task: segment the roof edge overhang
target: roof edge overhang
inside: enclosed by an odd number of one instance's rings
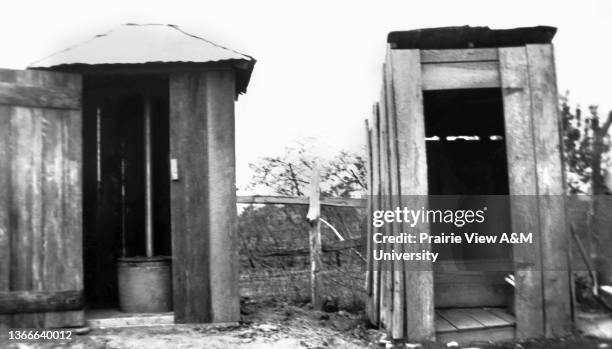
[[[236,59],[224,60],[212,62],[162,62],[128,63],[83,64],[81,63],[59,65],[47,67],[34,67],[30,66],[26,69],[35,70],[51,71],[80,74],[84,76],[104,76],[155,75],[166,75],[178,72],[195,72],[233,70],[236,74],[236,97],[240,94],[246,93],[251,76],[256,60],[249,56],[252,60]]]
[[[492,29],[488,27],[455,26],[449,27],[428,28],[404,31],[393,31],[388,34],[387,41],[393,49],[451,49],[484,48],[506,47],[523,46],[529,44],[544,44],[551,43],[553,38],[556,34],[557,28],[549,26],[522,27],[509,29]]]

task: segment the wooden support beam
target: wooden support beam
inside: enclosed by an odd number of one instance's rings
[[[401,206],[412,207],[427,207],[426,196],[428,192],[426,151],[425,144],[425,126],[422,91],[423,83],[421,72],[420,54],[418,50],[390,50],[388,54],[388,63],[390,68],[395,115],[399,174],[399,188],[401,195]],[[434,339],[435,335],[434,319],[433,270],[432,263],[426,261],[418,262],[412,261],[404,264],[405,281],[406,317],[405,322],[407,339],[415,341],[425,341]],[[423,249],[430,250],[431,246],[427,244],[411,244],[405,246],[405,252],[419,252]],[[421,224],[415,227],[416,231],[428,231],[428,226]],[[409,226],[405,225],[401,228],[404,232],[411,230]]]
[[[368,194],[367,199],[366,228],[366,236],[365,240],[366,252],[366,283],[365,281],[366,295],[371,298],[372,293],[372,240],[373,226],[370,220],[373,214],[372,185],[372,174],[373,170],[372,165],[372,131],[366,118],[365,123],[367,151],[367,161],[366,165],[367,173],[367,186]],[[366,313],[370,313],[371,309],[369,309],[371,303],[366,300]]]
[[[203,323],[212,322],[209,268],[201,267],[209,265],[210,253],[208,230],[209,230],[208,177],[208,165],[206,151],[208,145],[206,91],[207,81],[206,74],[175,73],[170,75],[170,157],[176,160],[178,169],[179,179],[171,182],[171,205],[173,298],[173,305],[176,323]]]
[[[208,181],[209,209],[210,259],[209,264],[212,313],[212,322],[231,322],[240,320],[239,269],[237,220],[236,195],[235,134],[234,105],[235,97],[235,74],[231,72],[217,71],[207,72],[207,121],[208,145],[207,149],[208,157]]]
[[[499,67],[499,63],[495,61],[485,61],[481,62],[450,62],[427,64],[422,64],[422,90],[468,89],[477,88],[493,88],[500,87]]]
[[[84,300],[83,291],[74,290],[74,291],[6,291],[0,292],[0,314],[35,313],[52,312],[76,310],[80,310],[84,308]]]
[[[389,195],[390,209],[394,210],[400,206],[399,170],[397,140],[397,127],[395,106],[395,102],[393,94],[392,75],[392,71],[390,64],[386,64],[383,76],[383,82],[385,91],[384,96],[386,100],[387,111],[386,115],[387,123],[389,149],[388,153],[389,175]],[[392,337],[397,339],[405,337],[405,320],[406,316],[405,309],[405,296],[404,261],[398,260],[393,262],[392,280],[393,284],[392,305],[393,306],[391,331]],[[395,222],[390,225],[391,231],[391,235],[398,235],[402,232],[403,226],[399,223]],[[392,246],[396,253],[403,253],[404,249],[404,243],[396,243]],[[387,52],[387,59],[389,62],[389,49]]]
[[[421,50],[421,64],[432,63],[455,62],[468,62],[491,61],[498,61],[498,48],[482,48],[480,49],[452,49],[430,50]]]
[[[309,205],[309,198],[301,196],[275,196],[255,195],[253,196],[237,196],[237,204],[272,204],[295,205]],[[323,197],[319,199],[322,206],[339,207],[346,207],[365,208],[367,205],[367,199],[351,198],[331,198]]]
[[[565,185],[563,173],[562,158],[561,120],[559,116],[559,110],[554,58],[552,45],[548,44],[526,45],[526,52],[529,71],[529,78],[531,94],[531,113],[534,131],[534,148],[537,176],[539,224],[541,239],[542,279],[544,310],[545,336],[550,337],[563,336],[571,331],[571,307],[568,236],[565,203]]]
[[[321,292],[321,282],[319,275],[322,268],[321,253],[320,206],[320,177],[318,165],[314,165],[312,172],[309,196],[309,209],[307,215],[307,220],[310,226],[309,233],[310,265],[311,264],[310,278],[311,282],[311,302],[314,310],[322,310],[323,304],[323,298]]]
[[[171,183],[171,213],[173,260],[173,285],[175,322],[180,323],[229,322],[239,320],[238,258],[236,248],[237,231],[236,224],[234,112],[234,73],[227,71],[211,71],[196,73],[176,73],[170,75],[170,130],[171,158],[177,160],[179,178]]]
[[[80,110],[81,106],[81,95],[80,90],[58,87],[54,88],[30,86],[0,82],[0,105],[6,105],[41,108],[50,108],[65,109]]]
[[[389,157],[389,146],[388,109],[386,95],[386,88],[384,80],[385,64],[383,67],[383,83],[381,87],[380,102],[380,126],[379,130],[380,138],[380,147],[381,195],[381,210],[392,210],[391,204]],[[390,331],[392,329],[393,313],[393,261],[382,260],[380,264],[381,278],[381,323],[384,328]],[[382,226],[383,235],[388,236],[393,235],[392,224],[386,224]],[[382,249],[386,252],[391,252],[392,247],[391,244],[383,244]]]
[[[537,194],[536,161],[534,153],[534,132],[531,114],[531,93],[526,52],[524,47],[499,48],[505,126],[510,198],[512,232],[534,232],[532,244],[513,244],[513,254],[515,281],[516,286],[514,298],[517,327],[517,338],[522,339],[542,336],[544,327],[542,295],[542,266],[540,256],[540,241]]]
[[[372,141],[372,187],[370,191],[372,198],[372,210],[381,210],[380,163],[380,138],[379,134],[380,122],[379,104],[377,103],[373,106]],[[372,258],[372,291],[369,319],[372,324],[378,326],[380,325],[380,281],[381,277],[380,266],[380,262],[371,257],[374,249],[380,247],[376,244],[372,243],[372,249],[368,251],[369,258]],[[373,234],[380,232],[380,228],[373,226]],[[372,224],[371,220],[368,224]]]

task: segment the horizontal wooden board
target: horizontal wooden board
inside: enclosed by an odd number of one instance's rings
[[[466,62],[432,63],[422,64],[422,78],[423,90],[467,89],[470,88],[493,88],[500,87],[499,63],[495,61],[486,61],[482,62]]]
[[[272,196],[257,195],[253,196],[237,196],[237,204],[271,204],[304,205],[308,205],[309,201],[308,197],[288,196]],[[347,198],[328,198],[322,197],[320,204],[324,206],[347,207],[367,207],[367,199]]]
[[[78,290],[70,291],[22,291],[0,292],[0,314],[28,313],[32,313],[52,311],[58,311],[79,310],[84,308],[84,302],[83,291]]]
[[[53,88],[18,85],[10,83],[0,82],[0,104],[6,105],[27,107],[50,108],[79,110],[81,105],[81,95],[79,90],[57,87]]]
[[[450,307],[484,307],[507,306],[511,297],[512,293],[509,286],[496,284],[462,283],[455,284],[449,283],[435,283],[434,301],[436,306],[445,308]]]
[[[421,50],[421,63],[430,63],[453,62],[464,62],[487,61],[498,61],[498,48],[485,48],[483,49],[466,49],[448,50],[450,49],[442,50]]]
[[[462,344],[466,343],[487,342],[485,343],[510,341],[515,339],[515,328],[511,326],[505,326],[507,327],[487,328],[482,328],[465,330],[454,332],[443,332],[436,334],[436,341],[441,342],[448,342],[455,341]]]

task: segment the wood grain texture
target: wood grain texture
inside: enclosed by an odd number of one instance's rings
[[[387,92],[384,74],[385,70],[385,65],[383,65],[382,83],[380,97],[380,138],[381,145],[380,149],[381,165],[381,199],[383,203],[384,210],[393,210],[392,194],[391,187],[391,142],[389,133],[390,129],[389,124],[389,106],[387,102]],[[394,277],[395,261],[381,261],[382,283],[383,290],[382,295],[381,315],[384,327],[391,332],[393,331],[394,305]],[[394,228],[393,224],[386,224],[382,226],[385,236],[390,236],[394,234]],[[390,252],[394,248],[393,244],[384,244],[383,247],[384,252]]]
[[[428,192],[427,175],[427,167],[425,147],[425,124],[423,108],[420,54],[418,50],[391,50],[389,54],[389,61],[391,72],[395,115],[397,134],[397,146],[399,170],[399,187],[402,200],[401,205],[409,207],[420,207],[427,204],[424,199]],[[430,262],[408,262],[404,264],[405,273],[406,337],[410,340],[420,341],[433,339],[435,334],[434,319],[433,269]],[[426,244],[411,244],[406,246],[406,252],[418,251],[422,249],[429,250],[430,246]],[[416,231],[424,231],[428,227],[417,225]],[[403,231],[408,231],[410,227],[403,225]]]
[[[171,213],[173,256],[173,277],[175,322],[182,323],[224,322],[239,320],[238,269],[235,246],[236,228],[234,105],[234,75],[226,70],[217,72],[185,73],[172,74],[170,80],[170,130],[171,158],[177,159],[180,180],[171,182]]]
[[[483,48],[479,49],[457,49],[427,50],[421,50],[421,63],[431,63],[454,62],[467,62],[490,61],[498,61],[498,50],[495,48]]]
[[[237,204],[269,204],[292,205],[308,205],[309,202],[308,198],[301,196],[278,196],[256,195],[248,196],[242,195],[237,197]],[[346,207],[367,208],[367,200],[359,198],[339,198],[323,197],[319,199],[322,206],[341,207]]]
[[[239,287],[239,261],[237,247],[238,243],[237,228],[235,148],[235,125],[234,114],[235,74],[227,71],[213,71],[206,74],[207,82],[207,102],[208,174],[210,218],[210,262],[209,266],[211,278],[210,282],[212,302],[213,322],[231,322],[240,320]]]
[[[207,128],[207,82],[205,74],[178,73],[170,75],[170,156],[177,160],[180,180],[171,182],[171,202],[173,303],[176,323],[203,323],[212,321],[209,268],[210,262],[209,232],[210,220],[208,213],[210,209],[209,199],[207,146],[209,142]]]
[[[81,98],[80,91],[63,88],[57,88],[53,89],[40,87],[24,86],[0,82],[0,104],[16,106],[43,108],[47,108],[68,109],[79,110],[81,103]]]
[[[381,210],[390,210],[391,208],[389,157],[388,118],[388,113],[384,80],[381,88],[379,109],[380,117],[379,122],[380,162]],[[392,328],[393,296],[393,261],[380,260],[381,284],[381,300],[380,311],[381,323],[384,328],[390,331]],[[384,224],[381,228],[383,235],[387,236],[392,235],[392,228],[391,224]],[[391,244],[383,244],[381,247],[384,252],[391,252]],[[383,73],[385,68],[383,65]]]
[[[380,121],[379,104],[374,104],[373,113],[372,136],[373,140],[372,145],[372,187],[371,191],[373,210],[381,210],[380,185],[380,139],[379,135]],[[370,322],[376,326],[380,326],[380,279],[381,277],[379,261],[372,259],[372,285],[371,308],[369,315]],[[367,253],[371,255],[375,249],[381,247],[377,244],[373,242],[372,249]],[[380,228],[373,226],[373,234],[380,233]]]
[[[567,334],[571,329],[571,315],[568,236],[565,205],[565,197],[560,132],[561,128],[560,123],[554,59],[552,45],[543,43],[542,45],[526,45],[526,52],[529,69],[529,78],[531,94],[531,112],[535,136],[534,140],[540,222],[542,271],[545,323],[545,335],[550,338]]]
[[[0,210],[0,292],[6,292],[10,290],[10,277],[11,255],[10,251],[11,245],[11,233],[10,212],[6,208],[11,207],[11,168],[10,159],[12,158],[10,148],[11,139],[10,128],[12,108],[8,106],[0,106],[0,201],[1,199],[0,207],[5,208]],[[0,331],[8,330],[12,325],[12,316],[8,315],[0,315]]]
[[[436,311],[439,315],[450,323],[459,330],[476,329],[486,327],[475,319],[462,309],[442,309]]]
[[[515,267],[515,312],[517,319],[517,338],[521,339],[542,336],[544,327],[542,296],[542,267],[540,255],[539,215],[537,197],[536,161],[534,151],[534,132],[531,114],[531,93],[527,57],[524,47],[499,49],[505,124],[507,157],[509,175],[509,189],[511,197],[511,210],[512,232],[534,232],[534,244],[513,244],[513,258]]]
[[[1,147],[9,150],[7,156],[2,158],[2,176],[8,189],[6,211],[0,217],[8,214],[9,223],[8,227],[9,243],[0,247],[9,267],[0,273],[0,280],[10,280],[0,291],[7,292],[61,292],[68,290],[83,291],[82,249],[81,198],[80,173],[81,133],[80,93],[81,87],[80,77],[74,75],[33,71],[16,71],[0,70],[0,90],[5,89],[7,95],[16,91],[15,86],[24,88],[18,91],[28,94],[32,89],[36,90],[36,100],[49,101],[57,97],[56,92],[64,89],[79,97],[72,104],[22,103],[12,100],[4,100],[5,104],[15,102],[16,106],[2,107],[1,112],[5,124],[3,128],[7,135]],[[41,308],[36,314],[23,305],[24,310],[12,316],[12,326],[27,327],[50,327],[79,326],[83,324],[83,305],[81,301],[78,307],[72,307],[70,311],[58,311],[62,309]],[[76,125],[71,133],[67,132],[69,125]],[[65,217],[77,217],[72,220]]]
[[[400,206],[399,169],[397,143],[397,128],[395,108],[393,92],[391,67],[387,63],[383,76],[383,82],[385,90],[384,98],[386,99],[387,113],[386,113],[388,133],[389,151],[388,153],[389,161],[390,209],[394,210]],[[391,331],[392,337],[397,339],[405,337],[405,300],[404,261],[398,260],[393,262],[393,299],[392,326]],[[391,229],[391,235],[398,235],[402,233],[402,225],[398,222],[389,225]],[[396,253],[402,253],[404,249],[404,243],[395,243],[392,246]],[[389,55],[389,48],[386,55]]]
[[[367,119],[365,120],[366,142],[366,151],[367,187],[368,191],[366,213],[366,240],[364,245],[366,246],[366,278],[365,282],[366,296],[371,298],[372,292],[372,252],[371,254],[372,246],[372,239],[373,227],[371,220],[373,215],[372,182],[372,175],[373,171],[372,164],[372,132]],[[367,299],[366,304],[366,314],[370,312],[371,303]]]
[[[491,88],[500,87],[499,63],[494,61],[484,61],[482,62],[460,62],[428,63],[422,65],[422,90],[468,89],[475,88]]]
[[[312,308],[319,311],[323,309],[323,304],[321,276],[319,275],[323,268],[321,257],[322,250],[321,233],[321,222],[320,220],[321,210],[319,198],[320,198],[320,182],[319,167],[315,165],[312,171],[309,193],[309,209],[307,215],[307,220],[309,224],[309,247],[310,269],[310,290]]]
[[[0,292],[0,314],[27,313],[53,312],[73,310],[79,310],[85,308],[84,299],[82,290],[69,290],[67,291],[22,291]],[[55,314],[62,314],[60,313],[52,313]]]

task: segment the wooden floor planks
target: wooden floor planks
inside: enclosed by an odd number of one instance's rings
[[[514,317],[508,313],[505,309],[501,308],[451,308],[447,309],[436,309],[435,327],[437,333],[454,332],[470,330],[505,327],[513,327],[515,323]]]

